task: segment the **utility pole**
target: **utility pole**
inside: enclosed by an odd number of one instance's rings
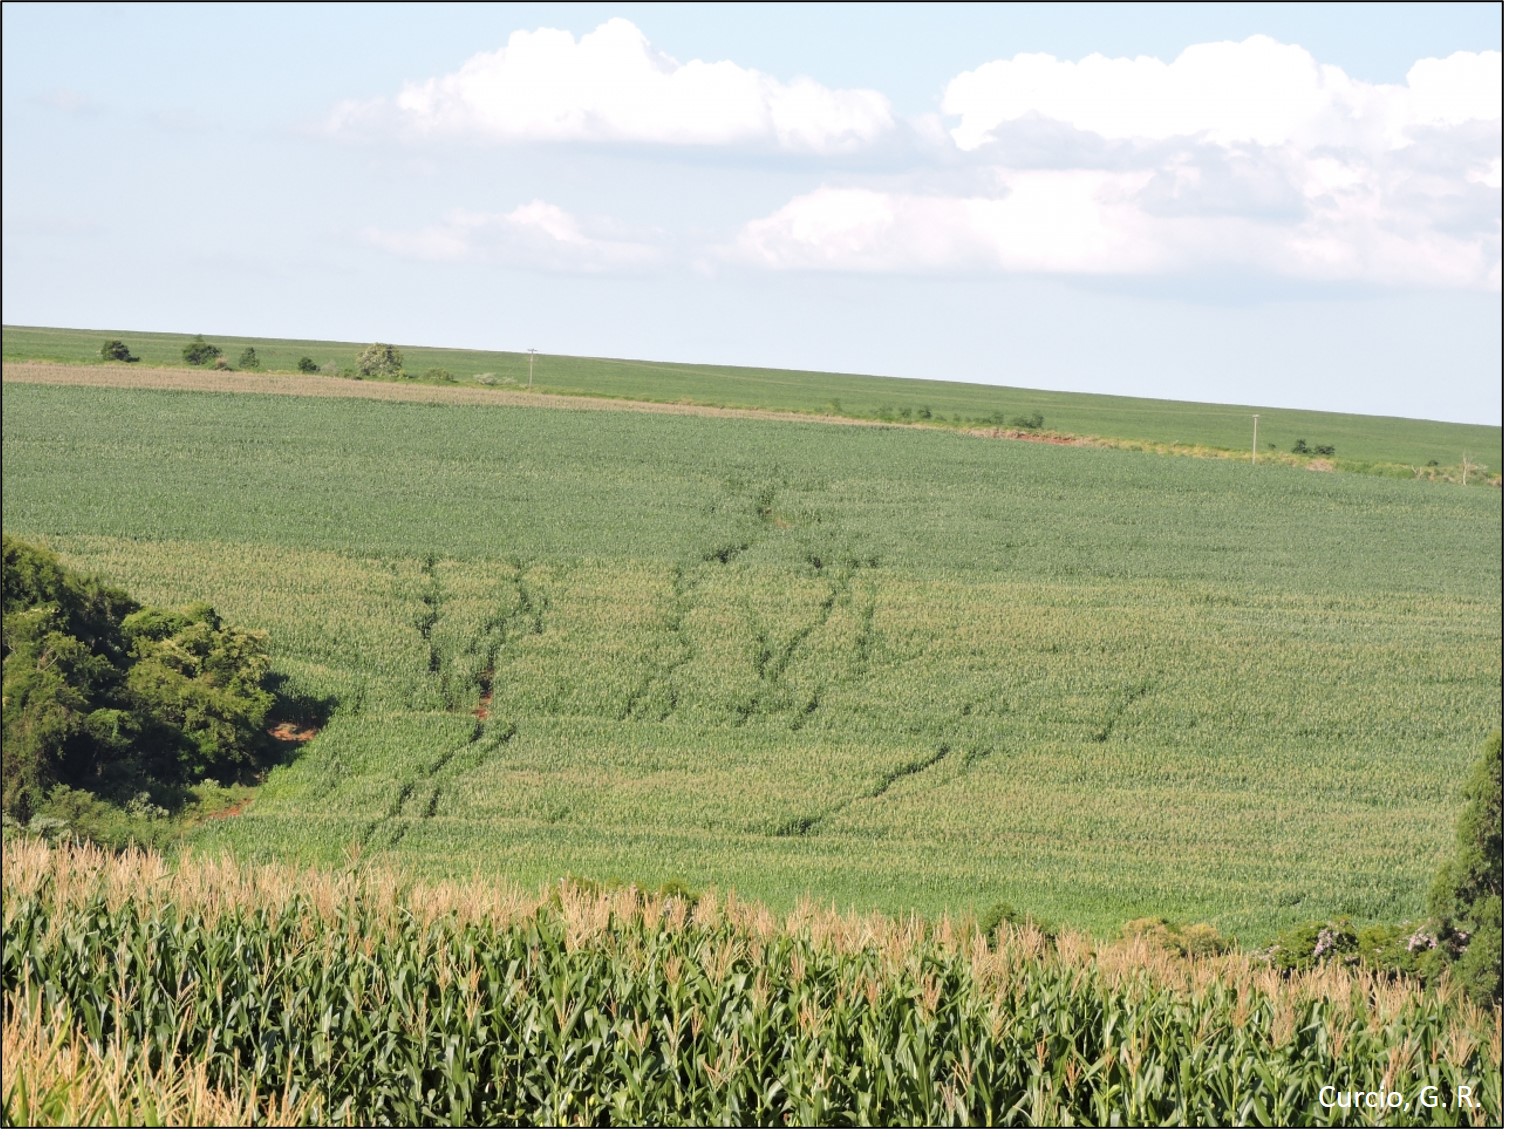
[[[529,371],[527,389],[531,392],[533,380],[534,357],[538,349],[529,347],[528,351]]]
[[[1257,438],[1258,424],[1260,416],[1257,414],[1253,414],[1253,428],[1252,459],[1251,464],[1256,466],[1257,448]]]

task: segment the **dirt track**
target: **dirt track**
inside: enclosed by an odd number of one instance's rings
[[[318,375],[273,374],[169,368],[16,362],[3,364],[3,382],[127,388],[264,394],[277,396],[355,398],[424,403],[528,406],[574,410],[596,410],[840,424],[882,429],[937,430],[946,428],[922,423],[893,423],[818,414],[532,393],[510,388],[467,386],[434,386]],[[959,430],[969,436],[1062,446],[1112,447],[1118,444],[1098,438],[1000,427],[970,427]],[[1219,453],[1171,444],[1163,452],[1248,460],[1246,452]],[[1333,469],[1314,463],[1308,469]]]
[[[866,426],[892,425],[823,415],[531,393],[509,389],[460,386],[432,386],[316,375],[278,375],[185,369],[71,365],[48,363],[6,363],[3,367],[3,382],[127,388],[264,394],[282,396],[355,398],[447,404],[519,405],[581,410],[624,410],[648,413],[802,421],[809,420]]]

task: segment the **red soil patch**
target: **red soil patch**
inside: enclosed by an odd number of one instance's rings
[[[207,821],[232,818],[239,815],[246,807],[250,805],[254,798],[247,798],[208,815]]]
[[[491,706],[492,696],[490,691],[487,691],[480,696],[475,709],[473,713],[477,720],[484,721],[488,718]]]
[[[1012,435],[1016,440],[1063,446],[1082,446],[1091,444],[1086,441],[1087,440],[1057,436],[1021,434]]]
[[[993,428],[978,430],[969,430],[965,432],[975,436],[1006,439],[1027,442],[1076,447],[1097,445],[1094,439],[1054,434],[1047,434],[1001,428]]]
[[[307,742],[313,739],[317,733],[318,728],[311,726],[307,727],[297,724],[284,722],[268,729],[267,733],[279,741],[289,743],[300,743]]]

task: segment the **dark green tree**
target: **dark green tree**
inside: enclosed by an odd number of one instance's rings
[[[1502,998],[1503,787],[1502,732],[1494,732],[1485,743],[1482,756],[1475,765],[1465,789],[1467,801],[1457,825],[1457,852],[1439,871],[1429,893],[1430,915],[1442,966],[1447,965],[1475,999],[1488,1005]]]
[[[114,361],[131,363],[139,361],[139,357],[132,355],[127,345],[121,340],[113,339],[105,341],[100,353],[102,359],[106,361]]]
[[[205,342],[201,335],[197,335],[192,342],[185,345],[182,351],[182,357],[185,362],[193,366],[204,366],[213,362],[220,357],[220,349],[216,346]]]
[[[308,374],[319,372],[319,366],[310,356],[301,356],[297,363],[297,368],[301,373]]]
[[[237,366],[243,370],[255,370],[260,368],[259,358],[255,349],[249,346],[244,349],[239,357]]]

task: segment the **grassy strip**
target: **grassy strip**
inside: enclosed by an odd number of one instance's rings
[[[1216,458],[1326,472],[1338,471],[1465,485],[1502,486],[1502,474],[1486,465],[1465,460],[1444,466],[1433,460],[1421,465],[1308,456],[1269,448],[1260,453],[1189,443],[1099,437],[991,426],[977,427],[954,423],[850,417],[846,414],[776,411],[684,402],[668,403],[579,394],[558,394],[501,387],[343,378],[339,376],[212,371],[173,367],[134,367],[30,362],[5,365],[5,382],[135,389],[261,394],[297,397],[353,398],[452,405],[532,406],[571,410],[625,409],[644,412],[719,417],[741,417],[783,421],[808,419],[841,424],[961,431],[974,436],[1042,444],[1104,448],[1202,458]]]
[[[1007,429],[1042,415],[1046,429],[1069,437],[1132,440],[1143,446],[1196,447],[1242,456],[1250,452],[1253,413],[1261,414],[1259,448],[1263,454],[1287,454],[1299,438],[1335,447],[1339,461],[1369,466],[1383,463],[1409,471],[1459,470],[1464,460],[1497,475],[1502,469],[1502,432],[1495,427],[1266,407],[1231,406],[913,379],[539,354],[535,359],[530,386],[539,392],[619,400],[827,415],[871,421]],[[193,338],[189,334],[5,327],[3,357],[6,364],[38,360],[128,370],[183,366],[180,350]],[[406,370],[420,376],[444,371],[453,379],[437,381],[439,388],[516,390],[530,383],[527,354],[411,346],[403,348]],[[301,356],[337,376],[353,365],[360,344],[209,335],[234,360],[245,346],[255,348],[263,372],[296,374]],[[102,365],[99,352],[106,338],[125,339],[142,363]]]

